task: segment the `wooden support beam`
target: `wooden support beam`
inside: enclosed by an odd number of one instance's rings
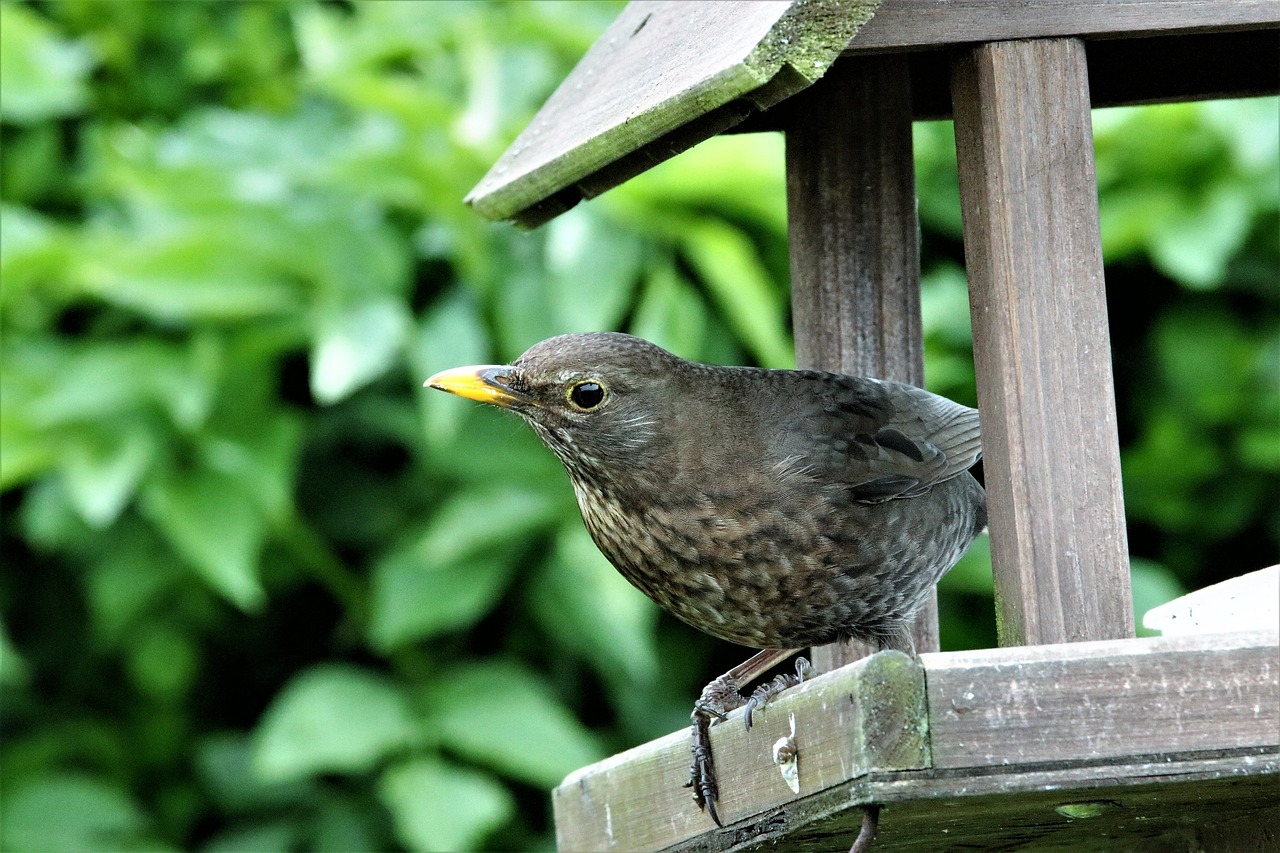
[[[924,376],[920,307],[918,227],[912,147],[910,79],[904,57],[884,56],[847,59],[816,85],[795,98],[786,132],[786,162],[793,325],[798,367],[893,379],[923,386]],[[814,650],[814,662],[819,671],[827,671],[875,651],[864,644],[846,643]],[[938,649],[936,596],[917,618],[913,635],[917,652]]]
[[[821,676],[782,694],[756,716],[752,731],[743,730],[740,709],[710,731],[722,786],[720,831],[693,803],[682,783],[687,778],[688,740],[684,730],[571,773],[552,795],[560,851],[713,850],[818,850],[846,849],[857,831],[861,803],[883,803],[876,849],[885,853],[985,847],[1073,851],[1143,849],[1140,843],[1274,807],[1280,764],[1280,634],[1272,630],[928,654],[915,659],[889,651]],[[791,791],[773,760],[772,744],[791,735],[797,751],[799,793]]]
[[[978,391],[984,434],[984,459],[1001,645],[1044,644],[1133,636],[1133,626],[1115,408],[1100,242],[1088,86],[1083,43],[1074,38],[984,44],[961,53],[953,71],[953,98]]]
[[[1063,36],[1136,36],[1273,27],[1280,23],[1280,11],[1273,0],[1085,0],[886,0],[868,23],[848,44],[846,52],[896,50],[968,43]]]

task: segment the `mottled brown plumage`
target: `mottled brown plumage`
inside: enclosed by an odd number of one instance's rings
[[[615,333],[557,336],[532,347],[511,365],[462,368],[438,374],[426,384],[510,409],[523,417],[567,468],[585,523],[598,547],[628,580],[673,615],[714,636],[757,649],[790,650],[852,638],[892,645],[938,579],[957,561],[986,523],[983,489],[967,471],[982,454],[977,411],[909,385],[827,373],[710,366],[689,362],[641,339]],[[715,715],[736,704],[737,680],[705,693],[698,712]],[[695,765],[695,797],[714,806],[715,788],[704,737],[705,780]]]

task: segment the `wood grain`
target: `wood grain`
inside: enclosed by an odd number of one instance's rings
[[[924,678],[919,662],[897,652],[884,652],[833,673],[833,677],[817,678],[783,694],[757,715],[751,732],[744,731],[739,710],[711,730],[713,751],[721,787],[719,812],[726,825],[745,820],[766,807],[808,795],[879,769],[916,769],[926,765]],[[553,794],[558,849],[588,851],[656,849],[695,837],[715,828],[710,818],[697,809],[682,782],[688,778],[689,736],[685,730],[575,772]],[[794,714],[801,794],[793,794],[772,759],[772,745],[780,738],[789,735]]]
[[[1069,36],[1133,36],[1228,30],[1280,25],[1280,4],[1270,0],[885,0],[872,19],[850,42],[846,50],[851,53],[1021,39]]]
[[[906,59],[887,56],[843,60],[833,72],[789,103],[786,136],[786,164],[793,323],[797,366],[903,381],[923,386],[924,374],[920,309],[918,227],[911,134],[911,95]],[[863,643],[845,643],[813,650],[813,662],[819,671],[827,671],[875,651]],[[917,618],[913,635],[917,652],[938,649],[936,599],[933,595]]]
[[[1250,646],[1221,647],[1172,638],[1133,647],[1142,654],[1116,655],[1114,642],[1038,646],[925,656],[934,769],[1104,761],[1142,755],[1223,751],[1280,742],[1280,663],[1275,646],[1259,641]]]
[[[878,4],[878,0],[723,0],[709,3],[672,0],[638,0],[629,4],[557,89],[535,117],[465,200],[489,219],[513,219],[530,227],[725,129],[755,109],[765,109],[818,80]]]
[[[772,811],[756,823],[759,833],[752,837],[745,828],[736,834],[741,841],[725,844],[720,837],[705,837],[669,847],[668,851],[787,851],[791,853],[825,853],[845,849],[857,832],[860,811],[849,807],[850,802],[882,802],[879,831],[872,849],[877,853],[930,853],[983,850],[1046,853],[1275,853],[1279,808],[1275,807],[1280,760],[1275,752],[1266,755],[1166,760],[1038,772],[1021,769],[972,778],[901,773],[875,774],[827,797]],[[1070,817],[1057,810],[1093,806],[1087,818]],[[1238,769],[1248,759],[1250,770],[1243,776]]]
[[[890,651],[825,675],[778,697],[747,733],[737,712],[711,732],[724,787],[722,811],[728,825],[719,831],[693,805],[686,788],[689,737],[682,731],[575,772],[552,794],[560,850],[761,850],[784,840],[788,850],[829,850],[853,840],[861,803],[885,803],[876,850],[932,851],[974,844],[1036,842],[1025,850],[1114,850],[1118,838],[1141,840],[1180,830],[1184,817],[1212,824],[1272,805],[1280,770],[1280,633],[1268,631],[1173,638],[1150,638],[926,655],[915,661]],[[790,715],[795,714],[802,792],[793,795],[770,758],[773,742],[788,733]],[[1105,804],[1096,819],[1063,816],[1056,808],[1085,801]]]
[[[1051,39],[982,45],[962,53],[953,70],[953,100],[979,400],[984,432],[984,458],[1001,645],[1053,643],[1133,636],[1133,623],[1112,375],[1100,243],[1088,89],[1083,44],[1075,39]]]

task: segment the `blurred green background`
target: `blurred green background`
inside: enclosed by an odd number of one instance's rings
[[[482,221],[460,201],[619,9],[618,2],[0,4],[0,266],[2,578],[0,584],[0,686],[3,690],[0,847],[8,851],[198,850],[202,851],[547,849],[552,845],[547,790],[575,767],[683,726],[701,684],[744,656],[667,618],[617,576],[587,540],[559,465],[516,419],[420,387],[424,376],[448,366],[512,358],[533,342],[563,331],[624,328],[703,361],[789,365],[782,139],[769,135],[715,139],[529,235]],[[1277,100],[1268,99],[1096,112],[1097,159],[1137,610],[1275,560],[1280,536],[1280,391]],[[948,123],[917,125],[928,384],[962,402],[975,402],[953,145]],[[941,587],[944,645],[959,648],[993,644],[989,562],[984,540]]]

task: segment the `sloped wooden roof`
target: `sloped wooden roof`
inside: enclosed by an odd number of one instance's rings
[[[645,0],[631,3],[589,51],[520,136],[465,200],[485,217],[533,227],[570,208],[582,197],[590,198],[742,120],[753,110],[767,108],[819,79],[877,7],[880,0],[719,0],[715,3],[680,0]]]
[[[688,0],[633,0],[578,64],[528,126],[465,200],[485,217],[533,227],[776,104],[816,82],[842,54],[907,50],[915,57],[940,57],[935,48],[953,44],[1078,35],[1096,40],[1104,67],[1117,66],[1094,105],[1193,97],[1257,94],[1276,90],[1273,28],[1280,26],[1280,3],[1275,0]],[[948,111],[923,85],[916,114],[936,117]],[[1248,37],[1209,43],[1204,34]],[[1186,36],[1152,40],[1151,36]]]

